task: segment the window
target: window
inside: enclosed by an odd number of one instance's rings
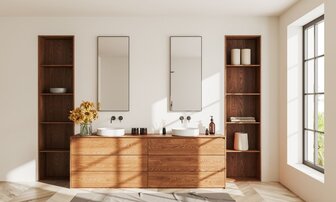
[[[324,172],[324,98],[324,16],[321,16],[303,27],[303,39],[304,44],[303,49],[303,65],[304,63],[303,72],[304,77],[303,80],[303,153],[304,151],[303,159],[303,163],[321,172]]]

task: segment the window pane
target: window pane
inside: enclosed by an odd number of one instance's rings
[[[318,95],[317,98],[317,105],[318,103],[317,108],[318,108],[317,111],[318,115],[317,130],[320,131],[324,132],[324,95]]]
[[[305,63],[305,92],[308,93],[314,93],[314,60],[311,60]]]
[[[317,51],[317,55],[323,55],[324,53],[324,21],[320,22],[322,23],[317,24]]]
[[[314,130],[314,95],[306,95],[305,98],[305,128],[309,129]]]
[[[325,76],[325,61],[324,57],[325,51],[325,24],[322,15],[322,17],[315,20],[304,26],[303,34],[304,40],[304,50],[303,57],[304,61],[303,68],[304,73],[303,78],[304,79],[303,86],[304,87],[303,100],[304,108],[303,112],[304,130],[303,134],[304,138],[304,160],[307,164],[309,166],[320,171],[324,170],[324,136],[325,138],[324,129],[325,129],[324,122],[324,106]]]
[[[306,134],[305,140],[306,144],[305,145],[305,160],[310,162],[313,163],[314,163],[314,133],[310,131],[305,131],[305,136]]]
[[[317,92],[324,92],[324,68],[325,70],[324,65],[324,57],[320,57],[322,58],[318,58],[317,63]]]
[[[317,139],[318,143],[318,149],[317,164],[318,165],[322,167],[324,167],[324,134],[322,133],[318,133],[317,135],[318,141]]]
[[[305,47],[306,47],[305,54],[305,59],[313,58],[314,56],[314,26],[312,26],[305,30],[305,33],[306,38],[305,43],[306,41]]]

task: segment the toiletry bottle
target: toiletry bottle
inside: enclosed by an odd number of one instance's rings
[[[215,133],[215,123],[213,121],[213,116],[211,116],[211,118],[209,126],[209,133],[212,135],[216,134]]]
[[[163,127],[162,132],[163,135],[166,135],[166,129],[167,128]]]
[[[209,135],[209,132],[208,127],[205,131],[205,135]]]

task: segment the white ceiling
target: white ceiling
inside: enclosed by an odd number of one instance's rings
[[[227,16],[231,15],[240,16],[277,16],[299,0],[0,0],[0,16],[49,16],[53,17],[82,16],[88,17],[99,16]]]

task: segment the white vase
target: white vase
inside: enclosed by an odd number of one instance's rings
[[[241,63],[240,64],[241,54],[241,50],[239,49],[231,49],[231,64],[234,65],[240,65]]]
[[[244,151],[248,150],[248,135],[247,133],[235,132],[234,137],[234,149],[237,150]]]
[[[241,52],[241,63],[244,65],[250,65],[251,63],[251,49],[242,49]]]

